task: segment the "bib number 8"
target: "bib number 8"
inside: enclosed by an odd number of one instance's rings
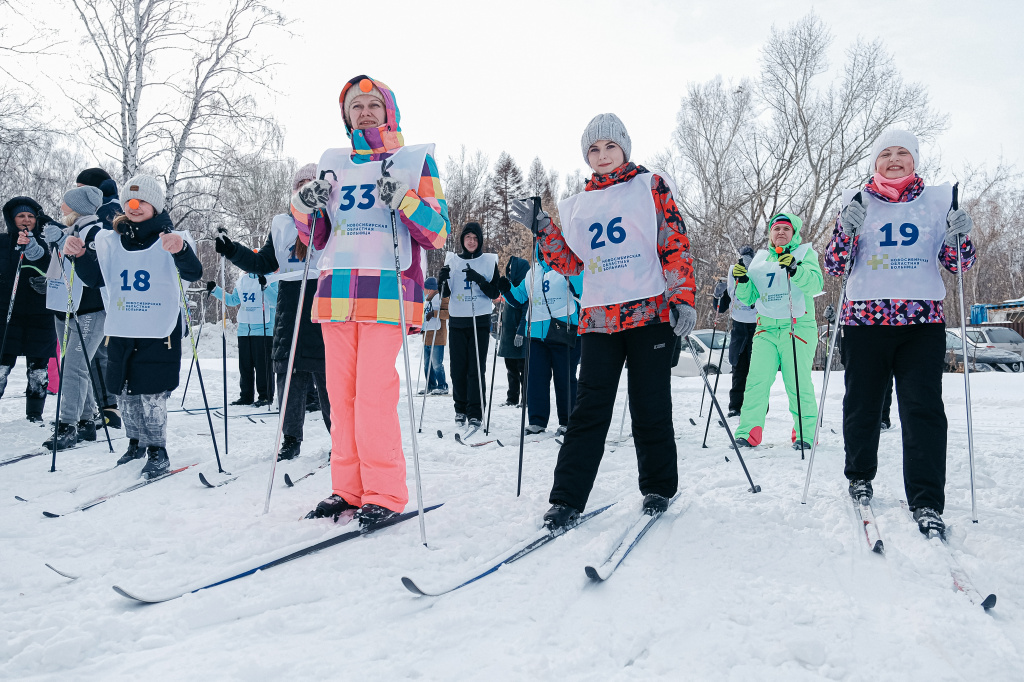
[[[887,223],[878,229],[886,238],[879,243],[880,247],[897,246],[909,246],[915,244],[919,237],[919,230],[916,225],[909,223],[904,223],[900,225],[899,232],[904,238],[900,243],[892,238],[893,223]]]
[[[150,272],[143,270],[139,270],[134,273],[134,282],[129,286],[129,275],[128,270],[124,270],[120,275],[122,279],[122,286],[119,288],[123,291],[127,291],[133,288],[138,291],[147,291],[150,287]]]
[[[622,218],[617,216],[609,222],[606,229],[601,223],[593,223],[587,230],[594,233],[591,243],[591,249],[597,249],[606,246],[606,242],[602,237],[606,231],[608,240],[615,244],[622,243],[626,237],[625,229],[621,226]]]

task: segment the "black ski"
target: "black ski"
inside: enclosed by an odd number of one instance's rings
[[[246,418],[259,417],[278,416],[280,411],[260,411],[261,412],[238,413],[240,414],[230,413],[228,414],[228,418]],[[224,413],[215,409],[214,415],[219,418],[224,419]]]
[[[168,471],[161,475],[148,479],[144,479],[118,491],[105,495],[80,505],[69,511],[62,513],[55,513],[43,511],[43,515],[49,518],[56,518],[80,511],[87,510],[123,493],[130,492],[155,482],[159,481],[199,464],[197,463],[191,465]]]
[[[585,570],[586,575],[593,581],[601,582],[608,579],[616,569],[625,559],[640,540],[665,512],[658,512],[650,514],[641,512],[640,516],[631,526],[618,545],[600,566],[586,565]],[[679,498],[678,492],[669,502],[669,506]]]
[[[480,447],[492,443],[497,443],[498,445],[503,447],[503,445],[498,438],[473,443],[465,442],[462,438],[458,432],[454,436],[455,441],[460,444],[470,447]]]
[[[35,457],[45,455],[49,455],[53,452],[50,448],[36,452],[31,452],[0,461],[0,466],[4,466]],[[106,445],[106,439],[92,441],[82,441],[70,447],[58,450],[58,452],[65,452],[100,444]],[[111,442],[125,438],[124,436],[112,436]]]
[[[402,583],[411,592],[420,596],[439,596],[454,591],[479,580],[499,570],[501,566],[509,564],[529,554],[611,507],[611,504],[581,515],[574,525],[553,530],[545,528],[541,530],[533,537],[517,545],[498,557],[483,571],[450,587],[434,591],[428,591],[421,588],[409,577],[402,577]]]
[[[185,595],[218,586],[253,574],[259,571],[268,569],[341,543],[361,537],[410,519],[416,518],[418,511],[406,512],[364,529],[344,532],[336,536],[301,549],[224,579],[197,587],[159,597],[147,597],[136,595],[117,585],[111,586],[113,590],[122,596],[143,603],[159,603],[169,601]],[[438,508],[443,504],[438,504],[424,508],[424,512],[428,512]]]
[[[294,480],[290,478],[289,474],[284,474],[284,481],[287,487],[293,487],[298,482],[313,475],[318,471],[326,467],[330,464],[329,460],[322,464],[312,471],[305,474]]]
[[[49,451],[41,451],[20,455],[15,457],[0,461],[0,466],[4,466],[35,457],[49,454]]]
[[[219,487],[225,485],[230,482],[235,480],[239,477],[237,475],[219,482],[215,484],[210,483],[209,481],[201,471],[199,475],[200,482],[207,488],[214,488]]]

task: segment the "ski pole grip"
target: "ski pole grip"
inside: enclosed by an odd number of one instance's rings
[[[539,213],[541,212],[541,199],[539,196],[529,197],[533,203],[533,213],[531,223],[531,231],[534,236],[535,240]]]
[[[959,207],[958,203],[958,194],[959,182],[954,184],[952,191],[952,197],[951,208],[956,211]]]

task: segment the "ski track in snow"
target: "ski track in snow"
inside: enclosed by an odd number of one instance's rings
[[[553,440],[526,445],[522,498],[515,498],[517,447],[468,448],[454,443],[451,398],[428,398],[420,447],[426,504],[446,503],[426,517],[429,550],[421,547],[416,520],[176,601],[142,607],[115,594],[111,585],[156,595],[223,577],[271,557],[354,528],[298,519],[331,491],[329,468],[286,489],[283,474],[297,478],[324,461],[330,440],[318,415],[308,414],[301,457],[278,465],[270,514],[261,516],[277,419],[230,420],[230,451],[224,456],[221,419],[214,422],[225,468],[240,479],[213,490],[202,488],[197,473],[219,481],[204,414],[171,413],[168,449],[172,466],[202,465],[67,518],[45,519],[41,511],[60,511],[133,482],[142,461],[83,479],[84,475],[112,466],[127,444],[121,439],[111,456],[102,437],[88,448],[57,454],[57,473],[49,473],[49,455],[0,467],[0,679],[24,679],[461,679],[964,680],[1024,679],[1024,573],[1024,448],[1016,435],[1024,408],[1018,376],[993,373],[973,376],[979,525],[972,525],[962,375],[945,375],[944,393],[950,424],[946,516],[955,552],[982,594],[998,593],[998,606],[988,614],[955,592],[940,552],[922,539],[898,504],[903,494],[899,433],[883,433],[874,509],[887,552],[884,559],[869,553],[846,498],[841,433],[842,374],[833,376],[808,505],[799,504],[807,465],[789,447],[790,421],[780,380],[773,389],[764,447],[746,454],[752,477],[764,492],[752,495],[724,433],[713,421],[707,449],[701,449],[700,379],[672,378],[681,496],[606,584],[590,584],[582,569],[611,552],[640,507],[633,442],[608,448],[588,508],[619,501],[616,506],[546,547],[473,585],[436,599],[412,596],[398,580],[406,574],[428,589],[465,576],[540,528],[558,446]],[[24,400],[0,400],[0,459],[37,449],[48,432],[23,420]],[[221,405],[220,330],[207,328],[200,351],[211,406]],[[519,411],[494,405],[491,432],[509,443],[519,430]],[[402,359],[403,396],[397,410],[404,425],[412,510],[415,504]],[[24,366],[20,361],[11,376],[8,397],[24,392]],[[229,357],[229,401],[237,397],[237,362]],[[623,380],[610,432],[616,434],[625,387]],[[46,562],[80,578],[70,581],[43,567]],[[193,376],[188,405],[203,404]],[[494,401],[504,399],[504,372],[499,372]],[[420,344],[411,344],[413,368],[420,357]],[[45,418],[52,419],[56,400],[50,397]],[[180,386],[168,406],[180,406]]]

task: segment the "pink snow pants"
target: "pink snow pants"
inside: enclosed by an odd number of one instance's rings
[[[48,360],[48,384],[47,391],[52,394],[57,394],[59,386],[59,371],[61,352],[61,345],[59,340],[56,347],[57,356]]]
[[[398,512],[403,512],[409,500],[406,480],[406,467],[397,408],[399,400],[399,377],[395,364],[402,342],[401,327],[394,325],[365,322],[332,322],[321,324],[326,352],[326,377],[331,406],[331,432],[332,448],[331,463],[332,491],[354,505],[374,504]]]

